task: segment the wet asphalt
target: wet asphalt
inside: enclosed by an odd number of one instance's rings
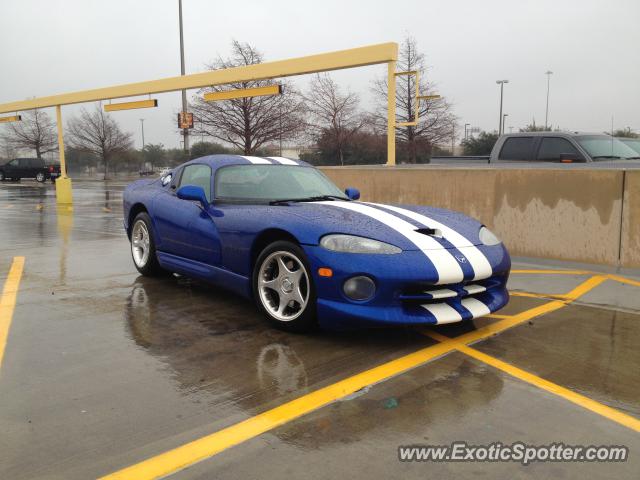
[[[436,343],[417,329],[402,328],[292,335],[268,327],[250,302],[218,289],[183,277],[143,278],[135,271],[122,225],[122,191],[126,182],[74,181],[74,210],[56,208],[53,185],[25,181],[0,183],[0,282],[4,282],[14,256],[24,256],[26,261],[0,374],[0,479],[83,479],[100,477],[234,424],[337,381]],[[640,440],[637,432],[459,352],[453,352],[289,422],[171,476],[176,479],[245,478],[404,478],[638,478]],[[571,304],[473,344],[474,348],[636,418],[640,418],[640,287],[607,281]],[[475,444],[523,442],[533,444],[627,445],[631,456],[625,463],[541,463],[525,466],[514,463],[399,463],[397,446],[415,444],[446,444],[460,440]],[[513,275],[509,283],[512,291],[554,295],[566,293],[585,281],[590,275]],[[545,303],[549,299],[514,296],[501,315],[514,315]],[[435,331],[454,337],[500,320],[484,318]],[[514,268],[550,268],[515,263]]]

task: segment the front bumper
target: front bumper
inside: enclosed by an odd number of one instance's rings
[[[405,251],[396,255],[380,255],[354,254],[331,252],[317,246],[302,246],[309,259],[316,287],[319,324],[325,328],[338,329],[370,325],[428,325],[448,323],[473,319],[496,311],[508,304],[509,296],[506,286],[510,268],[510,258],[505,248],[501,245],[489,247],[479,247],[492,266],[493,274],[486,278],[473,278],[473,272],[457,284],[437,285],[438,280],[421,251]],[[365,275],[373,279],[376,285],[376,294],[368,301],[353,301],[341,291],[345,280],[357,275]],[[320,267],[330,267],[333,272],[333,277],[321,277],[316,273]],[[437,298],[425,292],[441,291],[446,288],[450,296],[443,298]]]

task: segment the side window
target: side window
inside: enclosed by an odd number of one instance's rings
[[[19,163],[19,160],[17,159],[15,159],[11,161],[7,164],[13,167],[17,167]]]
[[[22,168],[31,168],[31,160],[26,158],[22,158],[24,159],[19,159],[19,166]]]
[[[537,159],[543,161],[549,161],[560,160],[560,154],[567,154],[580,155],[576,148],[567,139],[555,137],[546,137],[543,138],[539,149]]]
[[[34,168],[40,168],[44,165],[42,165],[42,161],[36,158],[32,159],[29,159],[29,167]]]
[[[196,164],[185,166],[181,177],[179,187],[186,185],[194,185],[202,187],[209,202],[211,201],[211,169],[208,165]]]
[[[511,137],[506,139],[505,143],[503,145],[499,155],[499,160],[533,160],[531,153],[533,137]]]

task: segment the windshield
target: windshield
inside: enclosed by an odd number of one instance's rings
[[[576,137],[576,139],[580,145],[584,148],[593,159],[597,160],[611,158],[618,158],[625,159],[639,156],[638,153],[617,139],[607,135],[592,135],[590,136],[582,136]]]
[[[626,138],[624,139],[620,139],[621,142],[633,149],[636,153],[636,154],[640,155],[640,139],[632,138]]]
[[[336,186],[322,173],[314,168],[288,165],[259,165],[240,165],[223,167],[218,170],[216,174],[214,193],[217,199],[256,201],[268,201],[290,199],[299,199],[322,196],[336,196],[347,199],[344,193]]]

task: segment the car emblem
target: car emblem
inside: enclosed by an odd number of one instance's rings
[[[461,255],[455,255],[455,257],[458,261],[460,263],[466,263],[467,260],[465,256]]]

